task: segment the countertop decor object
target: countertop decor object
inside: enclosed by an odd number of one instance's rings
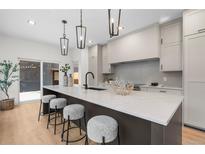
[[[9,86],[10,88],[14,82],[18,80],[18,76],[14,74],[17,72],[18,72],[18,64],[14,64],[10,61],[3,60],[5,61],[1,62],[0,63],[0,77],[1,75],[0,82],[0,90],[5,94],[7,98],[2,100],[0,100],[0,109],[2,110],[6,110],[13,109],[14,107],[14,98],[10,98],[8,90],[9,90]]]
[[[70,65],[69,64],[65,64],[65,66],[61,66],[60,71],[63,72],[64,72],[63,81],[63,86],[68,86],[68,78],[67,73],[70,69]]]
[[[128,82],[126,83],[125,81],[119,80],[115,80],[117,81],[113,81],[110,85],[111,85],[111,87],[115,93],[120,95],[125,96],[131,94],[132,90],[133,92],[134,86],[134,85]]]
[[[151,86],[158,86],[158,82],[151,82]]]
[[[73,86],[73,79],[72,74],[69,74],[68,81],[68,86],[71,87]]]

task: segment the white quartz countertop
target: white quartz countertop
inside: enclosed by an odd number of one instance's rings
[[[54,86],[46,86],[42,87],[56,92],[57,92],[73,97],[90,102],[91,103],[106,107],[124,113],[140,118],[153,122],[166,126],[167,126],[172,117],[182,102],[183,100],[183,96],[166,94],[162,93],[157,93],[137,91],[133,91],[130,95],[124,96],[118,95],[113,92],[110,90],[99,91],[95,90],[87,90],[83,88],[79,87],[65,87],[56,85]]]

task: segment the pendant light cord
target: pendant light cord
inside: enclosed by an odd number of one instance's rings
[[[80,22],[82,28],[82,8],[80,11]]]
[[[63,23],[63,37],[65,38],[66,37],[65,30],[65,24],[67,23]]]

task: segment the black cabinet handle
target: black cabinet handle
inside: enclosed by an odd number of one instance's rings
[[[160,90],[160,92],[165,93],[168,91]]]
[[[198,32],[201,33],[205,32],[205,28],[201,28],[203,29],[199,29]]]
[[[163,70],[163,65],[161,63],[161,70]]]

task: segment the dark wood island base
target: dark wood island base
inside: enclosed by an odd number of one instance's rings
[[[120,134],[120,143],[124,145],[181,145],[182,143],[182,105],[180,105],[167,126],[162,125],[146,120],[127,114],[114,110],[98,105],[66,95],[57,92],[44,88],[43,89],[43,95],[50,94],[54,94],[58,97],[62,97],[67,99],[69,104],[81,104],[85,106],[86,116],[87,121],[94,116],[99,115],[106,115],[110,116],[114,118],[118,121]],[[43,110],[44,114],[48,113],[48,104],[44,104],[43,106]],[[117,144],[117,142],[113,142],[112,144]]]

